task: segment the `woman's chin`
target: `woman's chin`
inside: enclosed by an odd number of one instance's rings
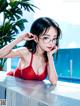
[[[46,49],[46,52],[49,52],[53,49]]]

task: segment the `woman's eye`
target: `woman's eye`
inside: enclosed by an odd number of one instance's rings
[[[55,40],[57,40],[57,38],[52,39]]]
[[[44,39],[50,39],[48,37],[44,37]]]

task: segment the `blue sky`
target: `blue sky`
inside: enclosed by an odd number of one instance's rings
[[[74,25],[67,22],[59,22],[59,24],[62,30],[62,37],[60,41],[60,47],[63,48],[80,48],[80,25]]]
[[[35,19],[41,16],[47,16],[52,18],[59,23],[60,26],[62,30],[62,39],[60,41],[60,47],[63,48],[80,48],[80,16],[79,12],[80,8],[80,1],[78,0],[40,0],[40,3],[38,0],[34,0],[36,1],[34,2],[36,6],[37,5],[40,9],[41,10],[36,10],[36,14],[35,12],[34,17]]]

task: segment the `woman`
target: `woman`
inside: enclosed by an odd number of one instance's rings
[[[30,32],[31,33],[26,33],[20,36],[13,41],[9,44],[5,46],[1,49],[0,50],[0,58],[7,58],[20,57],[19,62],[15,71],[7,73],[7,75],[9,75],[21,78],[27,80],[44,80],[48,74],[49,81],[53,84],[56,84],[57,82],[57,75],[56,70],[54,65],[53,56],[53,55],[56,51],[57,53],[59,40],[61,32],[61,31],[57,23],[55,22],[51,19],[47,17],[42,17],[36,20],[35,20],[31,27]],[[24,47],[21,47],[17,49],[13,50],[13,47],[17,45],[20,42],[25,40],[26,41]]]

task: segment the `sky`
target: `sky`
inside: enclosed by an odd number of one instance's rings
[[[31,25],[33,21],[37,18],[42,16],[46,16],[51,18],[55,20],[59,24],[62,31],[62,38],[60,40],[60,48],[80,48],[80,16],[79,12],[80,8],[80,0],[32,0],[32,3],[38,7],[40,9],[35,9],[35,13],[32,12],[28,13],[27,12],[23,10],[24,12],[23,17],[28,19],[28,24],[27,22],[26,27],[24,31],[24,32],[29,31]],[[3,19],[2,14],[0,14],[0,25]]]
[[[56,21],[57,21],[61,28],[62,32],[62,37],[60,41],[60,47],[63,48],[80,48],[80,16],[79,12],[80,8],[80,0],[42,0],[38,1],[40,0],[35,0],[35,5],[37,5],[40,9],[41,10],[36,9],[36,11],[34,15],[34,17],[35,19],[41,16],[47,16],[52,18]]]

